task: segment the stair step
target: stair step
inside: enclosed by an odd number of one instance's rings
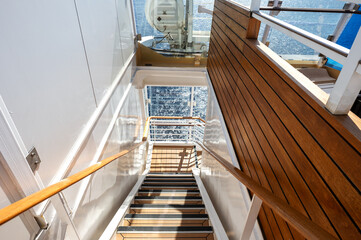
[[[150,172],[146,175],[189,175],[193,176],[193,173],[177,172]]]
[[[126,214],[126,215],[124,219],[129,220],[135,219],[152,220],[208,220],[208,215],[206,214]]]
[[[200,195],[200,192],[197,190],[176,189],[144,189],[138,191],[138,196],[195,196]]]
[[[138,204],[142,203],[144,204],[148,203],[167,204],[201,204],[203,199],[199,196],[136,196],[133,203]]]
[[[145,178],[145,180],[161,181],[169,181],[176,180],[180,181],[189,180],[194,180],[194,178],[186,177],[182,178],[176,177],[169,177],[163,178],[153,177],[155,178],[151,177],[153,178]]]
[[[174,204],[131,204],[130,207],[132,209],[158,209],[162,208],[171,209],[203,209],[205,208],[203,204],[192,205]]]
[[[164,192],[171,193],[183,193],[198,194],[200,193],[199,190],[193,190],[177,189],[153,189],[155,190],[149,189],[145,189],[143,190],[139,190],[138,193],[162,193],[160,192],[166,193]]]
[[[175,188],[184,189],[198,189],[197,185],[187,185],[169,184],[163,185],[148,184],[143,184],[141,187],[142,189],[147,188],[155,189],[153,188],[162,189],[171,189]]]
[[[202,200],[202,198],[197,196],[135,196],[135,199],[138,200],[157,200],[155,199],[164,200],[197,200]]]
[[[196,179],[192,176],[179,176],[175,175],[177,176],[148,176],[147,175],[146,180],[184,180],[182,179],[187,180],[192,180]]]
[[[161,180],[153,179],[146,179],[145,178],[144,183],[162,183],[160,184],[169,183],[191,183],[195,184],[197,182],[193,179],[178,179],[180,180],[176,179],[177,180],[172,179],[168,180],[169,179],[159,179]]]
[[[208,219],[208,214],[127,214],[124,219],[122,223],[123,226],[209,226]]]
[[[193,174],[191,173],[179,173],[173,172],[175,173],[163,172],[150,172],[152,173],[148,173],[147,176],[155,176],[159,177],[157,176],[173,177],[177,176],[178,177],[193,177]]]
[[[159,226],[153,227],[148,226],[144,227],[140,226],[133,227],[135,226],[119,226],[117,230],[117,231],[123,235],[126,233],[145,233],[149,234],[156,233],[177,233],[175,234],[188,233],[196,234],[199,233],[204,233],[208,234],[213,233],[213,228],[209,226],[202,227],[200,226],[178,226],[180,227],[174,226],[169,226],[163,227]]]
[[[192,180],[191,181],[177,180],[160,180],[162,181],[156,180],[144,180],[143,184],[154,185],[196,185],[196,181]]]
[[[146,213],[159,214],[163,213],[176,214],[184,213],[193,214],[205,214],[205,208],[203,204],[131,204],[130,209],[130,213],[139,213],[143,214]]]

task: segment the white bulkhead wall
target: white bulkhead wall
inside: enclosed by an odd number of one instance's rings
[[[0,93],[25,145],[28,150],[35,145],[42,161],[38,173],[45,187],[54,182],[64,166],[65,161],[71,152],[77,139],[106,94],[134,50],[134,36],[130,0],[5,0],[0,2]],[[123,160],[110,165],[89,180],[89,185],[85,186],[85,199],[76,198],[82,184],[78,184],[63,193],[71,209],[77,208],[73,216],[79,234],[82,239],[95,239],[110,218],[112,211],[118,207],[136,181],[143,167],[143,161],[134,154]],[[120,112],[117,120],[100,157],[107,157],[132,144],[137,134],[136,128],[141,132],[143,123],[142,109],[137,90],[130,88],[128,96]],[[96,125],[87,139],[68,174],[72,174],[88,166],[93,159],[99,145],[104,137],[118,105],[125,93],[132,76],[132,64],[130,64]],[[0,227],[0,237],[6,239],[15,239],[9,223]],[[50,228],[47,235],[50,239],[58,233]],[[12,222],[22,230],[21,223],[18,218]],[[6,199],[5,194],[0,190],[0,199]],[[1,208],[7,205],[9,201],[1,201]],[[49,221],[51,214],[44,213]],[[115,196],[110,193],[116,191]]]

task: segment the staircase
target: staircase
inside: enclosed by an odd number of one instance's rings
[[[213,229],[209,224],[209,219],[194,177],[191,173],[171,173],[159,172],[157,173],[149,173],[146,177],[129,209],[129,213],[126,214],[117,230],[118,235],[116,239],[196,239],[213,240]]]

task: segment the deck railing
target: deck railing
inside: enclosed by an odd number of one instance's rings
[[[269,26],[283,33],[309,47],[322,54],[344,65],[342,69],[331,94],[326,103],[326,107],[331,113],[339,115],[347,114],[351,108],[361,89],[361,84],[359,84],[361,77],[361,53],[359,50],[361,46],[361,29],[354,29],[358,33],[350,50],[338,44],[301,29],[285,22],[270,15],[260,12],[262,9],[267,10],[270,8],[261,7],[261,0],[253,0],[249,9],[252,13],[252,17]],[[247,9],[247,8],[230,0],[224,0],[240,7]],[[348,14],[359,14],[359,11],[349,11]],[[278,11],[280,8],[274,6],[273,10]],[[302,9],[289,9],[287,10],[301,11]],[[305,12],[308,9],[303,9]]]
[[[152,116],[147,119],[147,125],[144,130],[144,134],[149,134],[149,140],[152,142],[171,142],[188,143],[196,141],[202,141],[204,133],[205,121],[198,117],[172,117]]]

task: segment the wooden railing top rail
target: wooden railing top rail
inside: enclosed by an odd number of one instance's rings
[[[205,120],[199,117],[182,117],[164,116],[150,116],[152,117],[148,117],[146,121],[144,130],[143,135],[143,142],[145,138],[146,139],[147,139],[149,131],[150,125],[150,121],[153,119],[165,119],[167,120],[174,119],[178,120],[183,119],[188,119],[199,120],[205,123]]]
[[[97,163],[87,168],[56,183],[47,187],[20,200],[4,208],[0,209],[0,225],[1,225],[12,219],[17,216],[45,200],[65,189],[76,183],[97,171],[115,160],[131,152],[143,144],[148,139],[143,137],[143,141],[138,143],[129,149],[120,152]]]
[[[146,122],[142,140],[143,141],[139,143],[127,150],[122,151],[99,162],[83,170],[56,183],[45,188],[22,199],[4,208],[0,209],[0,225],[1,225],[12,219],[17,216],[31,208],[45,200],[65,189],[78,182],[84,178],[92,174],[115,160],[121,157],[134,150],[140,146],[147,141],[149,129],[150,121],[152,119],[190,119],[199,120],[205,123],[205,121],[198,117],[162,117],[155,116],[153,117],[148,117]]]
[[[244,173],[239,169],[234,166],[222,157],[216,153],[210,150],[200,142],[196,143],[201,147],[220,163],[225,169],[239,181],[244,184],[247,188],[255,194],[267,205],[272,209],[308,239],[322,239],[327,240],[336,239],[335,237],[317,225],[309,219],[282,200],[278,198],[271,192],[260,185],[255,181]]]

